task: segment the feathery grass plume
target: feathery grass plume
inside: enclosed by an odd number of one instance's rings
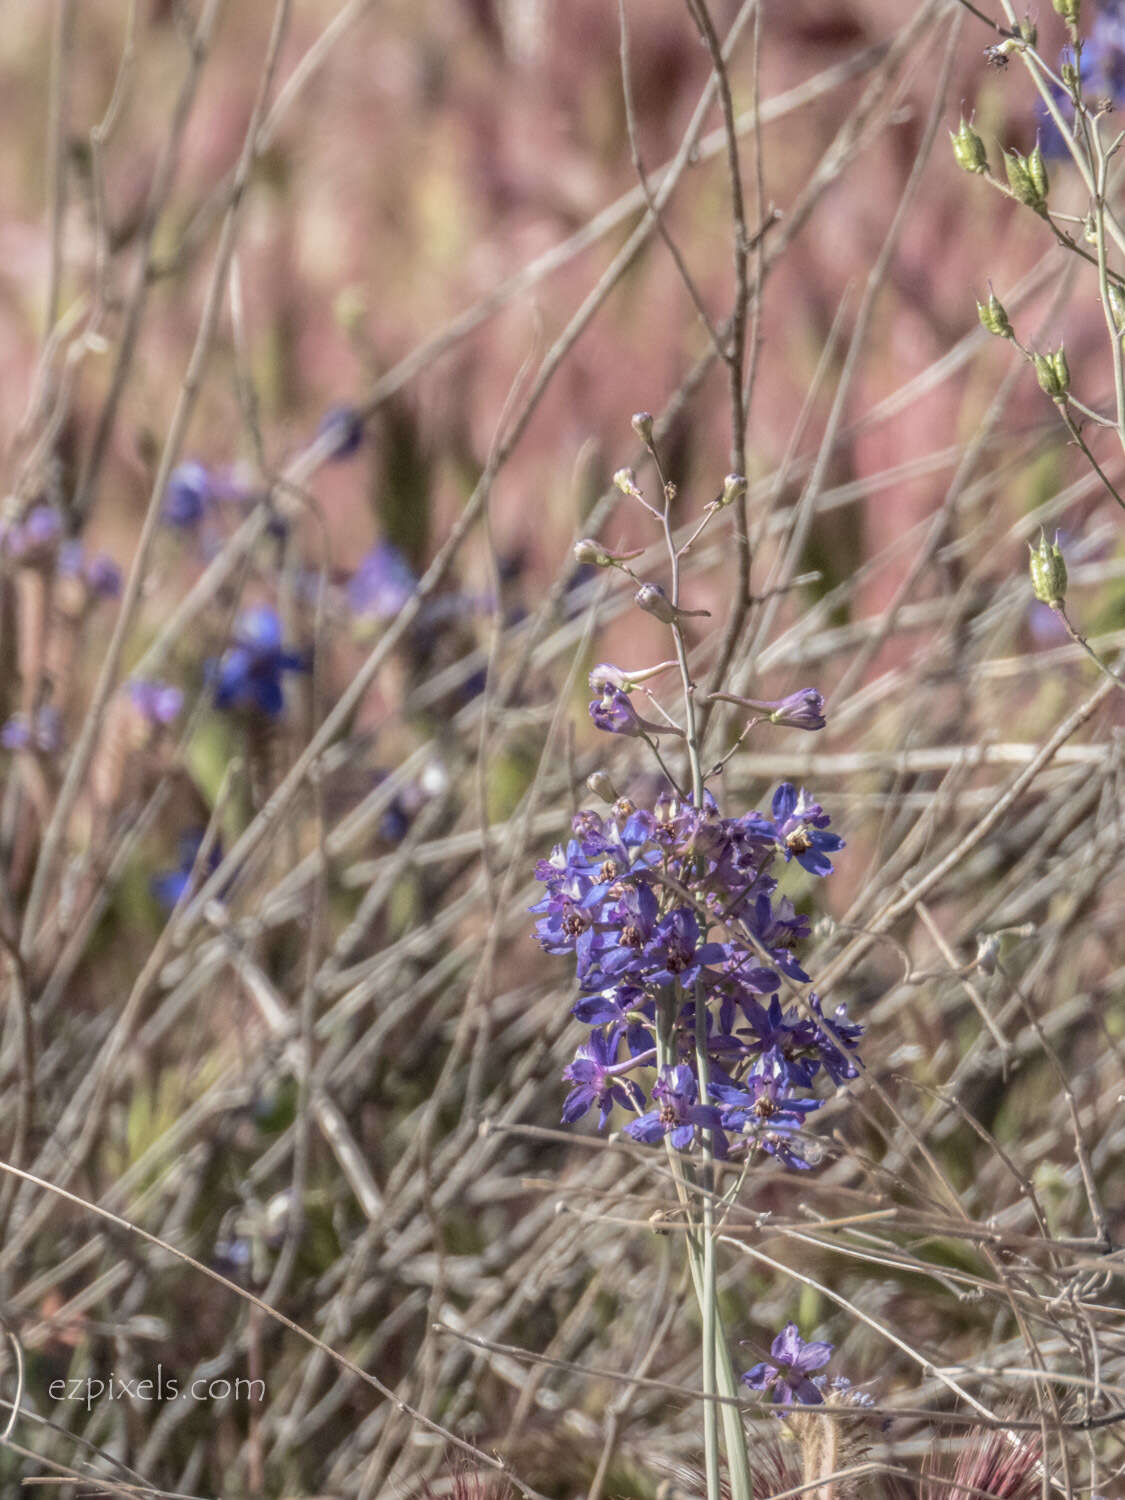
[[[981,1427],[970,1431],[955,1449],[936,1438],[928,1457],[919,1490],[919,1500],[967,1500],[971,1497],[987,1496],[991,1500],[1036,1500],[1043,1494],[1043,1454],[1041,1437],[1034,1432]]]

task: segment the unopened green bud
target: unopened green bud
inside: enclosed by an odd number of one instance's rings
[[[1054,608],[1063,603],[1067,585],[1067,570],[1056,532],[1054,542],[1048,543],[1045,532],[1041,530],[1038,545],[1028,544],[1030,553],[1029,568],[1034,594],[1039,601]]]
[[[1005,166],[1008,182],[1013,195],[1019,201],[1039,212],[1045,209],[1045,199],[1039,188],[1030,168],[1029,159],[1014,151],[1005,151],[1004,156]]]
[[[987,155],[983,141],[970,124],[962,117],[957,132],[950,132],[954,157],[957,163],[964,171],[972,173],[982,173],[987,170]]]
[[[1109,308],[1115,328],[1120,332],[1125,328],[1125,291],[1118,282],[1110,281],[1108,285],[1108,296]]]
[[[1080,17],[1080,0],[1052,0],[1053,9],[1069,26],[1077,27]]]
[[[606,803],[611,805],[618,800],[618,794],[611,779],[606,771],[599,769],[590,774],[586,783],[589,791]]]
[[[726,476],[724,480],[722,494],[718,502],[721,508],[727,506],[741,499],[747,493],[747,479],[744,475],[731,473]]]
[[[1030,17],[1025,17],[1019,24],[1019,31],[1021,39],[1029,46],[1034,47],[1038,38],[1037,27]]]
[[[573,554],[576,561],[581,564],[599,567],[608,567],[613,565],[614,559],[598,542],[592,539],[586,538],[580,540],[574,545]]]
[[[653,615],[663,623],[672,624],[677,620],[677,611],[660,585],[653,583],[643,583],[634,595],[634,601],[639,608]]]
[[[613,479],[614,486],[629,496],[636,496],[639,492],[637,486],[635,472],[629,468],[622,468],[615,472]]]
[[[1070,384],[1070,372],[1064,346],[1060,345],[1059,349],[1051,357],[1057,380],[1064,395],[1069,392]]]
[[[1060,70],[1060,76],[1065,87],[1072,96],[1078,92],[1080,81],[1078,71],[1073,62],[1063,61]]]
[[[633,415],[631,419],[631,425],[638,436],[647,446],[651,446],[653,439],[653,418],[650,412],[642,411]]]
[[[1009,339],[1013,337],[1013,330],[1004,307],[991,289],[987,303],[977,303],[978,317],[983,327],[991,334],[1000,338]]]

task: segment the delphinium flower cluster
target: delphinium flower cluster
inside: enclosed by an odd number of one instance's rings
[[[551,954],[573,954],[581,994],[573,1014],[592,1030],[564,1075],[573,1086],[562,1113],[569,1124],[596,1107],[604,1129],[614,1105],[637,1116],[624,1126],[626,1135],[653,1144],[668,1136],[676,1150],[689,1151],[707,1130],[716,1156],[759,1150],[794,1168],[807,1168],[818,1154],[803,1132],[808,1116],[825,1102],[815,1087],[820,1078],[838,1084],[856,1075],[854,1056],[860,1031],[841,1005],[830,1018],[812,993],[800,1009],[780,996],[783,977],[800,986],[810,982],[794,951],[808,934],[809,922],[778,889],[778,869],[794,859],[811,875],[831,873],[830,855],[843,845],[820,804],[787,783],[774,794],[769,816],[756,812],[723,818],[709,790],[698,808],[669,790],[648,810],[619,798],[605,816],[589,810],[575,817],[571,840],[537,868],[547,893],[536,906],[538,939]],[[697,1007],[703,1012],[709,1080],[706,1102],[701,1091],[695,1042]]]
[[[797,954],[811,926],[780,887],[787,865],[798,864],[808,876],[824,878],[843,843],[821,803],[789,781],[776,788],[767,811],[723,812],[708,784],[756,726],[785,726],[816,732],[826,725],[823,699],[813,687],[776,699],[747,697],[718,686],[705,699],[693,677],[687,623],[708,613],[682,606],[681,563],[708,524],[747,489],[743,476],[731,474],[686,540],[676,541],[671,518],[675,489],[663,475],[649,414],[639,413],[632,425],[648,450],[661,485],[662,504],[649,503],[631,470],[616,475],[617,486],[659,523],[670,569],[669,585],[642,577],[632,566],[643,552],[621,552],[588,538],[574,548],[577,563],[624,573],[635,587],[634,603],[671,631],[673,658],[638,670],[603,662],[591,672],[590,718],[598,731],[648,744],[667,782],[651,806],[619,796],[607,772],[594,772],[587,784],[610,808],[575,815],[570,840],[537,866],[546,894],[534,906],[537,939],[548,952],[573,958],[580,994],[572,1013],[590,1031],[563,1075],[571,1087],[562,1109],[565,1123],[594,1111],[603,1130],[618,1110],[626,1137],[668,1150],[687,1215],[687,1243],[703,1328],[704,1449],[708,1496],[720,1494],[720,1419],[732,1492],[741,1500],[751,1493],[744,1434],[733,1403],[736,1388],[717,1306],[714,1230],[715,1161],[772,1157],[784,1167],[805,1171],[819,1161],[821,1149],[805,1127],[832,1087],[857,1076],[860,1028],[840,1005],[828,1016]],[[775,1361],[747,1373],[747,1384],[807,1404],[820,1396],[808,1373],[825,1362],[831,1346],[803,1343],[792,1324],[774,1342]],[[700,714],[718,703],[743,709],[750,717],[736,741],[705,776]],[[678,677],[683,709],[677,718],[648,686],[671,672]],[[701,1189],[698,1211],[690,1207],[689,1181]],[[711,1395],[726,1398],[719,1419]],[[679,776],[671,767],[682,750]]]

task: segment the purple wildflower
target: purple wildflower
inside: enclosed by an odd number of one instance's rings
[[[417,579],[402,553],[392,544],[384,540],[376,544],[361,561],[347,587],[348,603],[355,614],[389,621],[402,610],[417,588]]]
[[[1108,100],[1110,108],[1121,107],[1125,102],[1125,7],[1120,0],[1102,0],[1096,9],[1089,33],[1082,47],[1079,68],[1079,82],[1084,96],[1091,101]],[[1044,157],[1069,160],[1069,153],[1062,135],[1045,103],[1038,101],[1036,109],[1039,145]],[[1073,126],[1074,107],[1070,96],[1051,85],[1051,92],[1064,118]],[[1074,53],[1068,47],[1063,54],[1064,63],[1074,64]]]
[[[186,530],[194,528],[202,518],[207,507],[214,497],[212,479],[207,469],[199,462],[189,461],[176,466],[169,477],[163,500],[162,517],[169,525]]]
[[[727,1143],[722,1131],[719,1110],[712,1106],[703,1106],[698,1103],[698,1088],[695,1076],[690,1067],[680,1064],[662,1069],[652,1091],[652,1099],[657,1107],[625,1126],[625,1134],[649,1144],[656,1144],[667,1135],[677,1150],[685,1151],[690,1148],[699,1129],[710,1130],[712,1137],[712,1149],[717,1158],[727,1154]]]
[[[155,728],[168,727],[179,715],[183,706],[183,693],[179,688],[156,680],[133,679],[126,685],[130,700],[140,716]]]
[[[260,712],[268,717],[278,717],[283,707],[282,677],[285,672],[305,670],[304,659],[283,649],[281,625],[276,611],[266,605],[257,605],[243,611],[236,622],[233,644],[210,669],[215,707],[226,710],[243,709]]]
[[[628,737],[638,737],[644,734],[644,723],[637,714],[628,696],[619,690],[607,691],[589,704],[589,711],[592,721],[599,730]]]
[[[573,1062],[564,1069],[563,1078],[575,1085],[564,1103],[562,1117],[563,1123],[570,1124],[583,1116],[595,1103],[599,1109],[599,1129],[604,1129],[614,1105],[636,1112],[643,1103],[643,1095],[635,1081],[622,1076],[626,1071],[639,1065],[638,1058],[631,1056],[621,1064],[615,1060],[621,1029],[614,1027],[605,1031],[593,1031],[588,1041],[579,1047]]]
[[[775,792],[772,802],[773,823],[772,831],[787,861],[794,857],[805,870],[816,876],[827,876],[834,868],[826,855],[843,847],[843,840],[837,835],[826,831],[830,820],[820,804],[813,802],[802,788],[799,794],[792,784],[784,783]]]
[[[807,1115],[819,1109],[825,1101],[817,1096],[797,1097],[789,1084],[779,1077],[749,1076],[742,1085],[729,1086],[717,1081],[712,1091],[722,1107],[722,1121],[724,1128],[738,1135],[741,1141],[779,1159],[787,1166],[799,1170],[808,1170],[813,1164],[799,1138]]]
[[[317,440],[328,439],[331,445],[328,457],[332,461],[341,461],[351,458],[359,449],[363,435],[363,417],[354,407],[342,405],[328,409],[322,418],[317,431]]]
[[[761,1362],[742,1375],[741,1382],[752,1389],[762,1391],[773,1390],[773,1403],[816,1405],[824,1401],[820,1391],[810,1377],[811,1373],[823,1367],[832,1356],[834,1346],[826,1342],[806,1342],[801,1339],[796,1324],[790,1321],[772,1342],[769,1360]]]
[[[91,597],[107,599],[118,597],[121,591],[122,581],[121,570],[115,561],[105,553],[99,553],[88,559],[79,541],[72,539],[63,543],[59,550],[58,561],[58,572],[60,577],[81,580]]]
[[[150,881],[150,888],[155,898],[165,910],[171,912],[186,894],[192,882],[191,877],[204,837],[202,831],[196,830],[185,834],[179,839],[178,866],[174,869],[156,874]],[[203,881],[218,868],[222,858],[221,844],[217,839],[213,844],[199,878]]]
[[[5,538],[6,551],[12,558],[28,566],[42,566],[53,561],[58,551],[62,534],[62,520],[57,510],[48,504],[42,503],[36,505],[16,524],[7,531]]]
[[[62,722],[58,709],[50,704],[44,704],[36,710],[30,722],[26,714],[18,713],[9,719],[0,730],[0,747],[13,751],[30,751],[48,756],[55,753],[62,747]]]

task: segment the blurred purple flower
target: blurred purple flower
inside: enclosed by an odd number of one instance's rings
[[[194,528],[200,521],[213,496],[212,479],[207,469],[199,462],[187,461],[177,466],[169,477],[165,492],[161,517],[170,525],[184,529]]]
[[[62,747],[62,725],[60,713],[53,705],[46,704],[37,709],[30,724],[25,714],[18,713],[9,719],[0,730],[0,747],[14,751],[32,751],[47,755],[56,753]]]
[[[5,537],[5,547],[10,557],[29,566],[41,565],[54,559],[62,536],[62,519],[55,507],[45,504],[37,504],[21,520],[10,527]]]
[[[1110,109],[1119,108],[1125,103],[1125,7],[1120,0],[1099,0],[1087,38],[1082,47],[1079,68],[1079,80],[1083,96],[1096,109],[1100,100],[1107,101]],[[1045,103],[1041,99],[1036,106],[1039,145],[1044,157],[1069,160],[1069,154],[1062,135]],[[1069,96],[1052,85],[1051,93],[1065,120],[1073,125],[1074,107]],[[1073,67],[1074,53],[1068,47],[1062,54],[1062,61]]]
[[[331,408],[324,414],[317,431],[317,440],[328,438],[331,443],[329,457],[331,461],[341,461],[351,458],[359,449],[363,435],[363,417],[354,407],[341,405]]]
[[[834,1346],[826,1342],[806,1342],[801,1339],[796,1324],[791,1322],[772,1340],[770,1360],[759,1363],[742,1375],[741,1382],[752,1389],[763,1391],[772,1390],[775,1404],[821,1404],[823,1400],[820,1390],[810,1377],[811,1372],[822,1368],[832,1356]]]
[[[417,580],[402,553],[390,542],[384,540],[377,543],[359,564],[347,587],[348,603],[355,614],[385,620],[392,619],[400,612],[417,588]]]
[[[63,543],[59,551],[58,562],[59,576],[80,579],[93,597],[107,599],[119,597],[122,585],[122,573],[115,561],[105,553],[99,553],[88,559],[79,541],[72,539]]]
[[[222,710],[247,709],[259,712],[269,717],[278,717],[284,705],[282,678],[285,672],[304,670],[306,664],[301,657],[283,649],[281,623],[275,610],[265,605],[257,605],[244,610],[236,622],[233,643],[217,664],[210,664],[209,671],[215,707]]]
[[[150,881],[150,888],[155,898],[164,909],[170,912],[188,891],[192,874],[204,836],[202,830],[194,830],[181,836],[178,851],[178,864],[175,869],[155,874]],[[200,879],[206,879],[218,868],[222,858],[221,843],[216,839],[200,874]]]
[[[177,687],[155,680],[131,679],[127,686],[129,697],[137,712],[154,727],[168,727],[179,715],[183,706],[183,692]]]

